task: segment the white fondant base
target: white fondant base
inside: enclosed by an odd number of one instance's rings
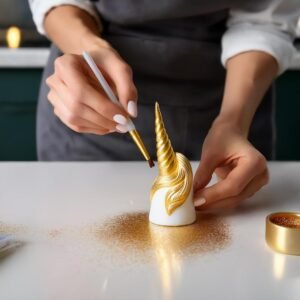
[[[184,203],[184,204],[179,207],[170,215],[168,215],[165,206],[165,198],[168,188],[162,188],[155,193],[151,202],[151,205],[149,217],[150,222],[158,225],[169,226],[182,226],[194,223],[196,219],[196,213],[195,208],[193,203],[192,190]]]

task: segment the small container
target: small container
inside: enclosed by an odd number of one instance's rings
[[[293,255],[300,255],[300,213],[290,212],[279,212],[268,215],[266,219],[266,241],[269,246],[274,250],[281,253]]]

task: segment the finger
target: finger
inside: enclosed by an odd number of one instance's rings
[[[110,120],[99,114],[95,111],[89,107],[85,105],[83,105],[81,112],[81,118],[88,120],[93,124],[99,126],[100,126],[110,131],[115,131],[119,123]]]
[[[57,102],[58,98],[57,94],[52,90],[50,90],[47,96],[48,101],[52,104],[53,107],[55,107]]]
[[[137,117],[137,90],[133,81],[132,70],[129,65],[124,62],[119,56],[113,53],[108,61],[108,58],[104,61],[100,68],[105,69],[105,73],[109,76],[114,85],[117,92],[117,96],[121,104],[131,117]]]
[[[194,193],[197,193],[197,191],[202,190],[211,180],[213,174],[218,164],[217,165],[217,160],[209,155],[203,155],[201,159],[200,163],[195,173],[194,178]]]
[[[83,133],[87,134],[91,134],[100,135],[100,136],[105,135],[111,132],[107,131],[108,130],[101,130],[96,128],[92,128],[80,126],[69,126],[70,128],[71,129],[76,132],[79,133],[83,134]]]
[[[87,94],[90,96],[84,98],[84,104],[88,106],[99,114],[103,116],[105,118],[109,120],[125,126],[128,125],[128,116],[126,112],[120,107],[117,105],[113,103],[104,95],[103,95],[98,91],[91,87],[87,87]]]
[[[113,132],[107,129],[100,126],[96,126],[92,123],[86,120],[80,118],[74,119],[69,119],[66,111],[63,111],[62,106],[58,108],[56,107],[54,110],[55,115],[66,125],[71,129],[76,132],[81,133],[91,133],[99,135],[102,135],[107,134]]]
[[[217,202],[211,205],[204,205],[200,207],[197,207],[197,210],[213,210],[230,209],[234,209],[238,207],[241,203],[243,201],[251,197],[259,190],[265,185],[268,183],[268,176],[265,174],[263,174],[258,176],[254,179],[251,182],[239,196],[226,199]]]
[[[100,130],[96,128],[91,128],[79,126],[74,126],[76,127],[70,127],[72,130],[78,133],[93,134],[103,136],[101,135],[105,135],[111,132],[108,131],[106,130]]]
[[[64,104],[74,116],[77,116],[90,121],[95,127],[100,126],[110,131],[116,130],[116,127],[119,123],[111,120],[98,113],[87,105],[83,101],[79,101],[79,99],[74,99],[67,86],[56,76],[52,76],[47,79],[47,83],[52,89],[52,91],[56,93]]]
[[[230,172],[226,178],[209,187],[202,190],[199,194],[195,194],[195,198],[201,197],[205,199],[207,205],[221,200],[226,198],[238,196],[255,176],[263,171],[266,167],[265,163],[259,162],[255,162],[253,157],[252,159],[240,158],[236,167]],[[262,167],[264,168],[262,171]]]
[[[64,54],[64,55],[57,58],[54,62],[54,74],[60,78],[67,86],[75,87],[88,81],[87,74],[87,70],[86,63],[84,63],[84,59],[79,55],[69,54]]]
[[[55,74],[64,82],[68,89],[68,97],[70,97],[69,101],[76,104],[83,103],[89,106],[104,117],[112,121],[115,121],[121,125],[127,125],[128,113],[120,106],[111,102],[107,97],[102,90],[95,87],[95,76],[92,77],[86,63],[82,57],[77,55],[65,55],[55,60]],[[46,82],[51,85],[50,79]]]
[[[233,168],[233,166],[222,166],[220,167],[219,167],[215,169],[215,173],[218,179],[225,179],[232,170]]]
[[[238,196],[227,198],[221,200],[211,204],[207,203],[202,205],[196,208],[200,210],[217,209],[229,209],[236,208],[243,201],[251,197],[264,186],[269,182],[269,176],[267,168],[265,171],[255,177]]]
[[[52,90],[49,91],[48,98],[49,100],[54,107],[54,112],[57,117],[66,125],[73,130],[77,132],[90,132],[91,134],[91,129],[94,133],[99,134],[104,134],[115,131],[116,130],[110,130],[97,124],[95,124],[91,122],[80,117],[74,117],[74,115],[70,114],[70,112],[68,109],[61,100],[59,96]],[[86,130],[88,129],[89,131]]]

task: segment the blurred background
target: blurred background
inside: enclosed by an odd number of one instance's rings
[[[27,0],[0,0],[0,7],[0,130],[0,161],[19,161],[36,160],[35,124],[37,99],[43,67],[46,63],[49,52],[49,42],[43,37],[38,34],[33,23]],[[276,124],[277,128],[276,155],[276,160],[300,160],[300,127],[299,123],[300,107],[300,23],[299,21],[298,38],[295,44],[299,51],[295,57],[288,71],[275,82],[276,98]]]

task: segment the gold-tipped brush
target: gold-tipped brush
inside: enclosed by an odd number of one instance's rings
[[[100,70],[98,68],[93,59],[86,50],[83,53],[83,57],[91,69],[98,80],[101,86],[110,100],[114,103],[120,106],[120,103],[108,84]],[[131,119],[128,119],[128,122],[129,132],[132,138],[144,157],[147,161],[151,169],[154,165],[154,163],[149,154],[144,144]]]
[[[136,129],[132,129],[134,130],[130,130],[129,132],[132,138],[142,154],[147,161],[150,167],[150,168],[154,167],[154,163],[149,154],[138,132]]]

